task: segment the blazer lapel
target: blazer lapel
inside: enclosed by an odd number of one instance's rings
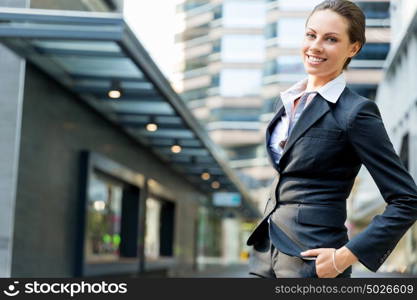
[[[294,144],[303,134],[306,130],[310,128],[314,123],[326,113],[330,110],[326,100],[318,93],[311,102],[304,110],[300,116],[298,120],[294,126],[285,146],[284,147],[282,155],[279,162],[279,168],[282,169],[283,159]]]

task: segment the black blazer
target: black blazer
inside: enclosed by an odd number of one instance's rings
[[[285,147],[278,165],[273,161],[269,148],[267,150],[270,162],[277,172],[265,209],[263,218],[257,225],[247,241],[247,245],[256,245],[268,231],[267,217],[274,211],[277,203],[294,203],[287,206],[292,208],[279,215],[277,221],[283,225],[283,229],[292,240],[304,250],[313,248],[328,247],[338,248],[344,245],[349,248],[368,269],[376,272],[407,230],[417,219],[417,186],[396,153],[386,131],[377,106],[374,102],[355,93],[346,87],[336,103],[329,103],[319,93],[305,109],[294,127]],[[346,202],[362,163],[366,166],[387,204],[384,214],[376,215],[368,227],[349,241],[345,225],[346,215]],[[279,100],[278,111],[268,126],[266,132],[267,146],[271,136],[271,132],[284,111],[283,103]]]

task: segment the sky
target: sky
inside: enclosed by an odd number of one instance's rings
[[[172,0],[124,0],[124,16],[131,28],[136,34],[142,44],[147,50],[158,66],[168,79],[172,80],[178,52],[174,42],[176,25],[175,18],[175,6],[178,1]]]

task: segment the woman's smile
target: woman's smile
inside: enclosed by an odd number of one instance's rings
[[[307,61],[309,64],[314,66],[319,65],[326,61],[327,59],[313,55],[306,54]]]

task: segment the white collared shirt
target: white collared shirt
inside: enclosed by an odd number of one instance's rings
[[[305,79],[295,84],[287,90],[280,93],[281,99],[284,106],[285,112],[277,122],[277,124],[273,130],[270,141],[269,147],[273,153],[275,161],[278,164],[282,154],[283,150],[279,144],[282,140],[286,140],[288,137],[289,117],[292,112],[294,101],[300,97],[305,92],[311,92],[306,90],[308,78]],[[325,85],[316,90],[323,98],[332,103],[336,103],[346,86],[346,80],[343,71],[339,76],[325,84]],[[303,109],[303,111],[314,98],[317,93],[314,93],[309,96]]]

